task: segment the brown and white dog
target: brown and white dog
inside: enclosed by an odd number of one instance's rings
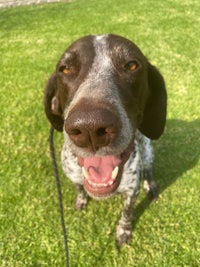
[[[58,63],[56,69],[47,82],[44,99],[45,110],[47,117],[55,129],[64,133],[64,143],[62,151],[62,163],[65,174],[76,184],[78,191],[76,202],[76,208],[80,209],[85,207],[88,197],[99,199],[107,198],[116,193],[123,193],[125,200],[124,205],[117,229],[117,241],[120,246],[131,240],[133,207],[139,192],[140,178],[144,178],[146,190],[153,198],[157,198],[157,188],[153,178],[152,166],[153,160],[153,152],[150,139],[158,139],[162,133],[165,125],[167,98],[164,80],[159,72],[146,58],[136,45],[123,37],[109,34],[100,36],[86,36],[73,43],[64,53]]]

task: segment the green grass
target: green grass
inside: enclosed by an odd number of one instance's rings
[[[165,78],[168,92],[168,119],[165,133],[159,141],[154,143],[156,156],[155,163],[155,174],[161,193],[158,203],[150,204],[142,191],[135,208],[135,218],[132,242],[118,251],[115,245],[115,229],[123,202],[121,196],[117,196],[105,202],[90,201],[86,211],[78,212],[74,210],[75,189],[71,182],[65,178],[60,167],[66,223],[68,232],[70,266],[141,267],[196,267],[200,265],[200,203],[199,199],[200,177],[199,159],[200,127],[199,109],[200,99],[199,87],[200,79],[199,18],[200,2],[196,0],[168,0],[164,1],[142,0],[105,0],[77,0],[70,3],[52,4],[4,9],[0,9],[0,116],[1,120],[0,135],[0,266],[5,267],[38,267],[46,266],[59,267],[64,266],[64,255],[56,188],[48,147],[48,133],[49,125],[43,112],[43,88],[48,77],[54,69],[58,59],[66,47],[73,41],[86,34],[100,34],[110,32],[122,35],[136,42],[152,63],[158,66]],[[58,154],[62,143],[62,135],[56,134],[56,147]]]

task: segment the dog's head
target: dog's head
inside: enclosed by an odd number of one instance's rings
[[[166,104],[167,100],[165,86],[163,78],[156,68],[150,64],[143,54],[135,44],[128,40],[122,37],[110,34],[101,36],[86,36],[73,43],[64,53],[58,63],[55,71],[47,82],[44,101],[46,115],[55,129],[59,131],[64,131],[66,141],[68,146],[77,157],[78,163],[82,166],[85,179],[85,187],[89,194],[96,196],[103,196],[108,195],[115,191],[119,184],[124,164],[128,158],[133,148],[133,142],[136,129],[138,129],[146,136],[152,139],[157,139],[162,133],[165,125],[166,115]]]

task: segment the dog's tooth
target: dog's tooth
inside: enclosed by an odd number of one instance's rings
[[[119,168],[117,165],[114,170],[113,169],[111,177],[114,181],[115,180],[118,174]]]
[[[110,187],[114,182],[114,180],[110,180],[108,184]]]
[[[113,185],[111,184],[115,181],[111,181],[107,184],[108,183],[97,183],[93,182],[90,180],[88,180],[88,183],[94,188],[99,188],[106,187],[110,185]]]
[[[94,183],[95,187],[100,187],[98,188],[106,187],[110,184],[108,183],[95,183],[95,185]]]
[[[85,178],[88,179],[90,178],[89,172],[83,167],[82,166],[82,171]]]
[[[100,183],[94,183],[93,181],[92,185],[94,188],[98,188],[102,187],[102,184]]]
[[[96,183],[91,181],[91,180],[88,179],[88,183],[94,188],[100,187],[100,185]]]
[[[92,187],[96,188],[100,186],[96,183],[93,182],[91,183]]]
[[[94,183],[90,180],[88,178],[88,183],[92,186],[94,187]]]

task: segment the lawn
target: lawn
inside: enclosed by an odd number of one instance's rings
[[[121,195],[102,202],[90,201],[86,211],[79,212],[74,210],[75,187],[64,175],[58,160],[62,186],[65,218],[68,234],[69,256],[70,266],[79,267],[137,267],[200,267],[200,162],[199,158],[200,146],[200,37],[199,33],[200,23],[199,16],[200,0],[157,0],[131,0],[75,0],[71,2],[0,9],[0,119],[0,157],[1,161],[0,176],[0,267],[61,267],[65,265],[65,258],[58,206],[56,185],[49,153],[48,140],[49,125],[43,110],[43,93],[45,82],[54,69],[57,61],[67,46],[73,41],[86,34],[100,34],[110,32],[124,36],[134,41],[141,49],[151,62],[159,68],[165,78],[168,92],[168,116],[165,132],[159,141],[153,142],[156,155],[154,167],[156,179],[160,189],[160,197],[157,203],[150,204],[142,190],[136,205],[133,237],[131,243],[118,250],[115,243],[115,229],[123,202]],[[56,150],[59,158],[63,135],[56,133],[55,138]]]

